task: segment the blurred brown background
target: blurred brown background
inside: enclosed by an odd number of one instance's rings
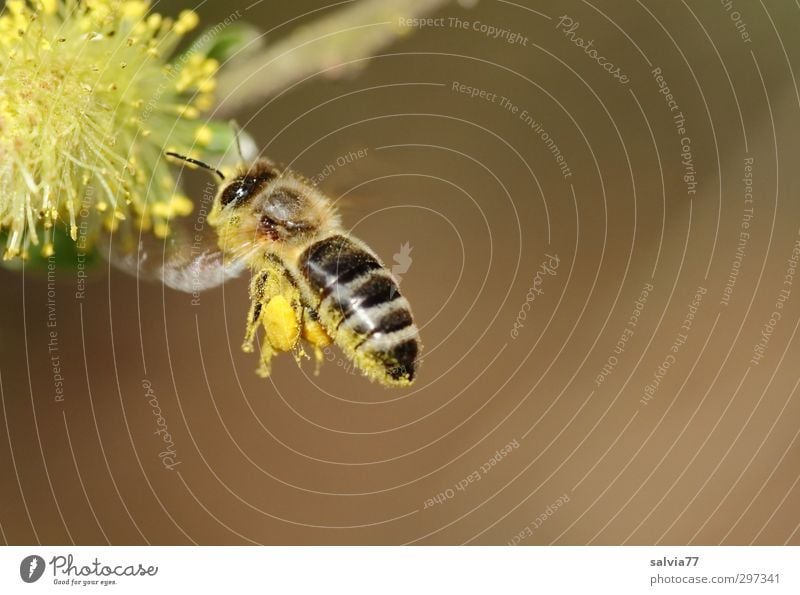
[[[75,273],[59,270],[53,296],[57,327],[48,327],[48,281],[40,275],[1,271],[0,346],[0,539],[9,544],[464,544],[800,544],[798,337],[800,283],[789,260],[800,237],[799,156],[800,97],[794,73],[800,60],[800,9],[794,2],[512,2],[484,0],[472,7],[453,5],[434,15],[445,19],[404,38],[345,79],[314,78],[260,107],[236,114],[267,154],[313,177],[333,166],[321,185],[340,200],[345,223],[390,264],[407,264],[401,283],[421,325],[425,350],[418,381],[411,390],[384,390],[348,370],[336,350],[316,377],[312,366],[281,357],[267,382],[255,376],[256,357],[240,350],[248,299],[246,278],[193,298],[98,266],[90,271],[84,298],[76,299]],[[292,3],[208,2],[196,8],[210,27],[236,10],[275,39],[325,13],[322,3],[306,0]],[[154,395],[175,446],[173,470],[166,468],[152,407]],[[65,399],[56,401],[50,331],[56,331]],[[671,112],[652,72],[659,68],[679,107]],[[454,82],[485,91],[483,98],[454,90]],[[607,72],[594,56],[604,56],[627,82]],[[185,4],[160,1],[158,10],[174,14]],[[683,112],[686,132],[678,133],[673,115]],[[746,174],[752,174],[752,203],[746,203]],[[408,242],[411,262],[395,257]],[[590,49],[576,47],[577,37],[594,41]],[[553,146],[568,164],[566,178]]]

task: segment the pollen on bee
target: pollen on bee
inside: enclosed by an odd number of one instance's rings
[[[262,319],[267,339],[272,347],[277,351],[290,351],[296,346],[300,331],[295,311],[288,299],[282,295],[276,295],[265,305]]]
[[[250,288],[251,307],[248,316],[243,351],[252,352],[257,333],[263,328],[264,339],[260,344],[260,363],[256,373],[263,377],[269,377],[271,368],[271,361],[274,355],[283,352],[292,352],[298,362],[305,355],[299,344],[302,316],[299,292],[287,276],[285,271],[277,262],[267,261],[261,271],[252,278]]]
[[[332,343],[332,339],[318,321],[307,319],[304,321],[303,332],[303,338],[314,347],[324,348]]]
[[[324,354],[323,349],[333,343],[333,341],[324,328],[318,321],[310,318],[306,309],[304,316],[302,337],[310,344],[314,351],[316,364],[315,371],[315,375],[318,375],[321,366],[324,359]]]

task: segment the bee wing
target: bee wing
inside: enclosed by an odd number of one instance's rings
[[[223,253],[217,250],[212,252],[205,252],[192,256],[188,260],[180,259],[171,259],[164,262],[160,267],[158,277],[164,284],[173,289],[189,293],[194,293],[212,288],[221,285],[226,281],[239,276],[246,267],[244,261],[227,259]]]
[[[216,287],[233,278],[239,276],[246,267],[246,257],[237,255],[231,256],[222,253],[210,239],[190,241],[187,233],[178,227],[168,239],[160,239],[150,234],[134,235],[121,230],[114,232],[104,232],[100,240],[100,252],[116,268],[128,274],[144,280],[160,282],[173,289],[188,293],[195,293]]]

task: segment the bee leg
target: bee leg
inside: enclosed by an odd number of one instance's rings
[[[295,309],[287,298],[282,293],[271,297],[267,297],[257,305],[261,305],[260,312],[257,319],[250,319],[254,322],[253,337],[260,326],[264,328],[264,339],[260,345],[260,363],[256,371],[259,376],[266,377],[270,375],[272,358],[278,353],[292,351],[297,347],[300,333],[300,327],[298,317]],[[252,337],[249,344],[252,350]]]
[[[278,352],[292,351],[297,345],[300,334],[300,322],[296,308],[285,295],[279,294],[270,298],[263,309],[263,315],[262,322],[264,327],[267,342]]]
[[[269,377],[271,372],[271,361],[275,354],[275,352],[271,345],[267,342],[263,342],[260,346],[260,354],[259,365],[256,370],[257,375],[263,378]]]
[[[260,343],[260,363],[256,373],[263,377],[269,376],[272,358],[279,353],[291,351],[298,362],[304,354],[299,342],[303,318],[303,309],[298,288],[288,277],[279,264],[268,262],[264,270],[252,278],[250,289],[251,306],[248,316],[246,332],[242,348],[247,352],[252,352],[257,334],[263,328],[263,339]]]
[[[263,323],[265,315],[265,305],[270,298],[265,295],[269,274],[266,270],[254,276],[251,282],[250,289],[251,306],[248,313],[246,330],[242,349],[246,352],[253,352],[256,336]],[[276,352],[269,340],[260,342],[259,365],[255,373],[262,377],[269,377],[271,368],[271,361]]]
[[[318,320],[316,313],[308,308],[304,308],[303,313],[303,324],[302,337],[312,346],[315,356],[315,375],[318,375],[320,367],[324,359],[323,349],[332,343],[332,339]]]
[[[254,275],[251,281],[249,293],[251,301],[251,306],[248,315],[244,341],[242,346],[242,350],[249,353],[254,349],[253,345],[256,333],[263,314],[263,302],[266,283],[269,275],[266,270],[257,275]]]

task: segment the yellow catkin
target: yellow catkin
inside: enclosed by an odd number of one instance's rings
[[[213,133],[212,129],[208,126],[203,125],[198,128],[195,133],[195,139],[197,143],[207,147],[213,139]]]
[[[152,3],[145,0],[8,0],[0,17],[0,58],[4,71],[0,94],[0,156],[0,188],[0,230],[5,236],[5,258],[15,258],[42,241],[44,230],[66,223],[67,231],[75,238],[75,221],[83,208],[91,215],[90,230],[98,230],[102,225],[134,235],[136,225],[151,226],[160,237],[169,235],[171,218],[191,213],[191,204],[182,194],[169,163],[161,157],[167,143],[176,153],[189,154],[193,146],[206,147],[212,140],[211,130],[201,118],[202,112],[211,108],[217,62],[197,53],[189,60],[168,62],[182,35],[198,25],[198,16],[192,11],[183,11],[175,22],[151,11]],[[159,89],[158,104],[153,105],[153,86]],[[169,183],[150,184],[153,179]]]

